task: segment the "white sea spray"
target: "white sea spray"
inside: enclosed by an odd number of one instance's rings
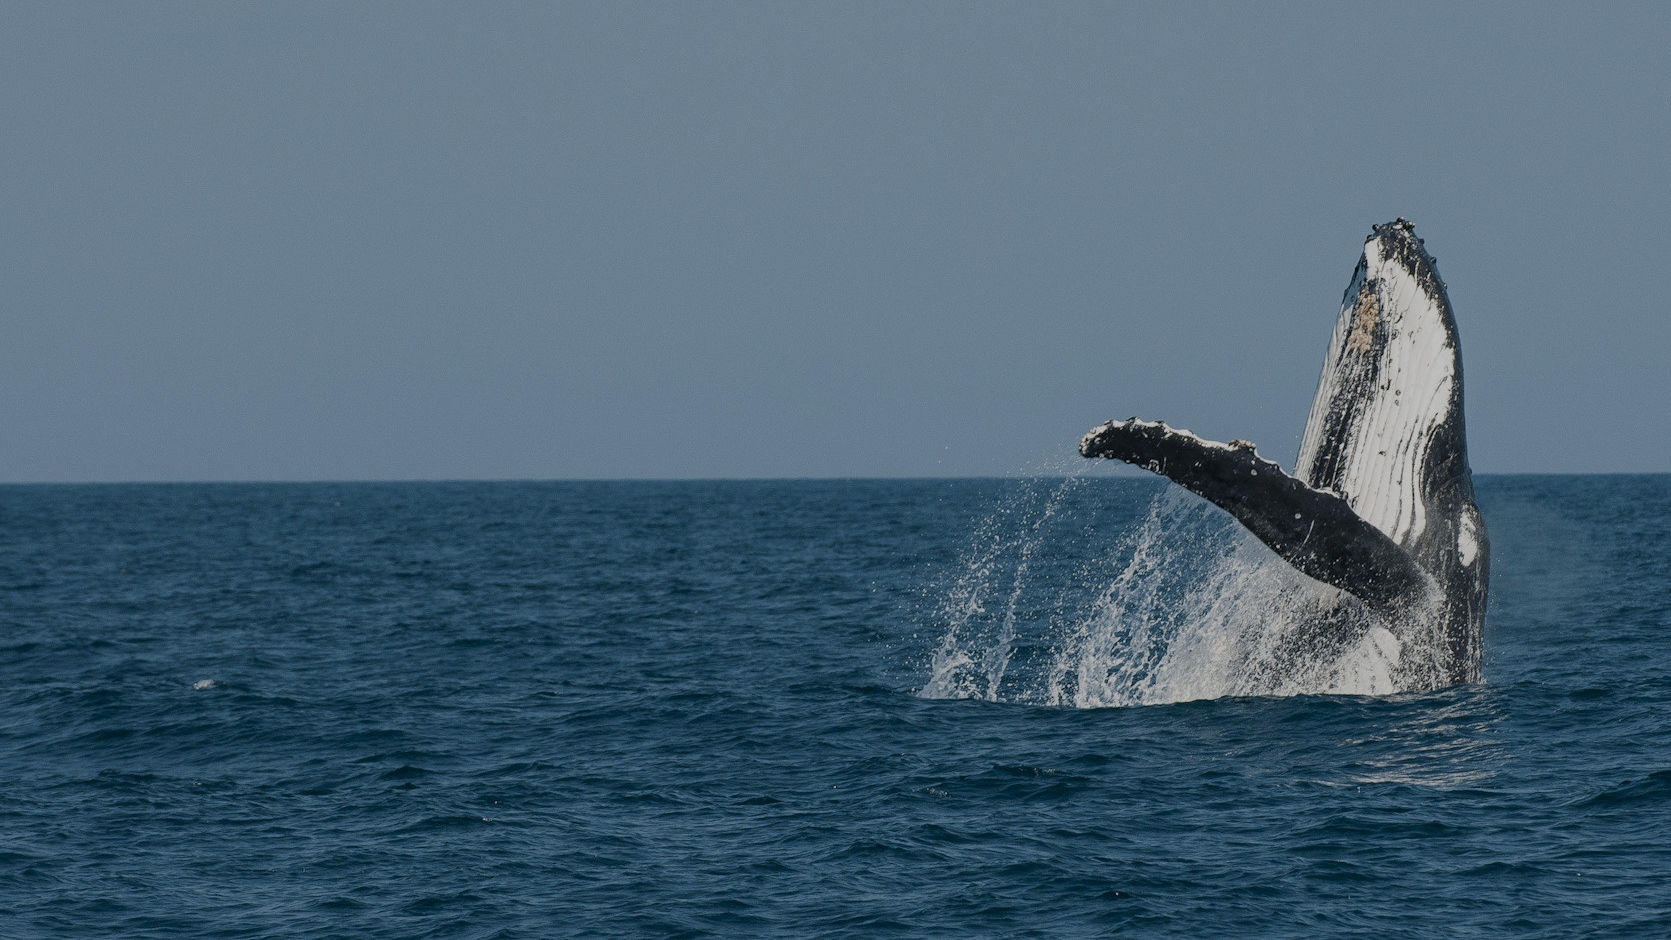
[[[956,580],[951,584],[938,610],[947,627],[932,659],[930,680],[921,693],[926,698],[979,698],[996,702],[1014,650],[1018,606],[1028,585],[1033,554],[1047,538],[1046,527],[1079,477],[1070,476],[1052,484],[1030,479],[1018,497],[1005,502],[976,528],[975,548]],[[1005,594],[1001,606],[990,612],[987,603],[997,594]]]
[[[1432,686],[1442,640],[1431,612],[1413,612],[1408,623],[1386,624],[1339,591],[1299,573],[1210,504],[1170,484],[1160,491],[1124,536],[1092,546],[1076,536],[1066,505],[1087,482],[1074,476],[1058,483],[1028,481],[977,526],[974,547],[936,605],[943,631],[920,695],[930,698],[967,698],[1085,708],[1155,704],[1237,695],[1382,694]],[[1034,654],[1016,663],[1018,649]]]

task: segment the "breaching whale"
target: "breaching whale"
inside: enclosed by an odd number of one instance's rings
[[[1412,683],[1435,686],[1478,681],[1489,572],[1489,542],[1474,496],[1465,442],[1461,353],[1452,308],[1434,262],[1407,220],[1374,226],[1344,296],[1292,475],[1262,457],[1247,441],[1213,442],[1157,421],[1111,421],[1087,433],[1079,445],[1082,456],[1119,459],[1158,473],[1221,507],[1296,570],[1343,591],[1309,628],[1319,642],[1351,643],[1379,624],[1407,645],[1418,635],[1433,640],[1427,668]]]

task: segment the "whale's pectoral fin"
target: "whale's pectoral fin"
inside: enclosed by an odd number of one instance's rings
[[[1302,573],[1350,593],[1375,609],[1394,609],[1431,590],[1434,583],[1409,554],[1378,529],[1358,516],[1344,499],[1333,492],[1316,489],[1284,472],[1277,464],[1259,457],[1251,444],[1239,440],[1228,444],[1209,441],[1183,430],[1134,418],[1121,422],[1111,421],[1086,435],[1079,446],[1082,456],[1119,459],[1165,476],[1230,513],[1254,535]]]

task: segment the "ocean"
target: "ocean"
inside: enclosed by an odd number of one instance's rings
[[[1109,936],[1667,937],[1671,928],[1671,476],[1478,476],[1478,498],[1491,534],[1493,577],[1481,684],[1401,692],[1371,662],[1324,667],[1296,680],[1256,673],[1218,641],[1267,615],[1285,581],[1218,513],[1156,479],[1102,476],[993,480],[0,486],[0,937]]]

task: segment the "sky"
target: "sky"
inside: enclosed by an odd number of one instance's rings
[[[1245,438],[1291,467],[1340,300],[1372,223],[1412,218],[1448,284],[1462,337],[1471,461],[1476,472],[1671,472],[1671,326],[1665,276],[1671,241],[1671,6],[1515,4],[714,3],[217,3],[6,3],[0,14],[0,481],[672,478],[1010,475],[1070,468],[1079,436],[1107,418],[1159,418],[1215,439]]]

